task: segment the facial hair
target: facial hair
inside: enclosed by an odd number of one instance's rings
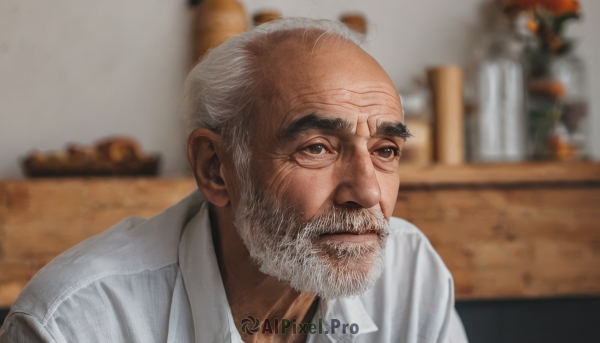
[[[376,214],[367,209],[337,206],[306,221],[302,221],[302,213],[278,200],[267,196],[251,183],[243,193],[236,211],[235,225],[252,258],[257,264],[261,272],[275,277],[301,292],[311,292],[324,299],[353,296],[361,294],[373,286],[381,273],[383,266],[385,244],[389,233],[389,223],[380,212]],[[368,232],[377,234],[377,239],[364,242],[349,242],[329,240],[318,240],[322,235],[342,232],[360,234]]]

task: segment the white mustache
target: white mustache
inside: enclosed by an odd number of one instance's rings
[[[298,232],[298,236],[302,236],[311,239],[316,239],[323,235],[328,234],[346,233],[355,234],[374,233],[381,237],[386,237],[389,233],[389,224],[381,212],[377,213],[373,213],[367,209],[353,209],[336,207],[331,210],[310,219]]]

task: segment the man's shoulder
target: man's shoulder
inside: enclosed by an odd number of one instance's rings
[[[41,323],[45,323],[62,304],[66,300],[76,297],[80,293],[85,293],[87,288],[93,288],[95,284],[102,283],[115,276],[130,277],[145,270],[153,271],[177,262],[176,255],[170,254],[166,251],[160,251],[158,242],[151,232],[143,232],[146,220],[134,217],[130,217],[98,235],[89,238],[64,252],[45,266],[32,278],[11,308],[11,312],[25,313],[35,318]],[[167,246],[170,242],[161,242]]]
[[[102,297],[103,289],[134,283],[149,278],[168,278],[173,280],[162,280],[170,284],[174,281],[178,254],[179,242],[182,228],[191,215],[197,211],[199,206],[197,201],[190,201],[190,195],[178,204],[149,219],[134,217],[127,218],[105,231],[87,239],[64,252],[41,269],[27,285],[11,308],[11,313],[24,313],[44,324],[64,302],[78,298],[78,294],[85,294],[92,289],[90,294]]]

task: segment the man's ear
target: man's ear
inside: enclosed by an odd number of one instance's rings
[[[201,127],[195,129],[188,138],[187,145],[187,156],[193,172],[198,187],[210,203],[220,207],[226,206],[230,202],[230,197],[225,177],[223,174],[223,157],[220,153],[222,150],[222,137],[208,128]]]

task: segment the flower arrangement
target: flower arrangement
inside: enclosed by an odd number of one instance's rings
[[[581,99],[573,100],[573,84],[568,84],[561,75],[555,75],[558,63],[571,65],[560,68],[572,74],[581,74],[582,63],[574,58],[566,58],[573,50],[575,44],[573,40],[566,37],[565,30],[567,23],[581,18],[581,8],[578,0],[498,0],[504,12],[523,26],[528,42],[525,53],[528,81],[527,86],[529,98],[528,116],[530,141],[532,142],[532,156],[539,158],[571,159],[583,156],[584,144],[582,143],[581,120],[585,117],[586,105]],[[570,75],[567,79],[582,78],[577,75]]]
[[[512,16],[516,16],[521,14],[525,14],[527,18],[526,24],[527,28],[537,39],[538,44],[537,49],[530,49],[531,57],[532,76],[537,77],[541,77],[548,73],[548,66],[551,56],[556,55],[563,55],[570,52],[573,48],[573,41],[564,36],[566,24],[571,20],[580,18],[580,3],[576,0],[502,0],[502,6],[505,12]]]

